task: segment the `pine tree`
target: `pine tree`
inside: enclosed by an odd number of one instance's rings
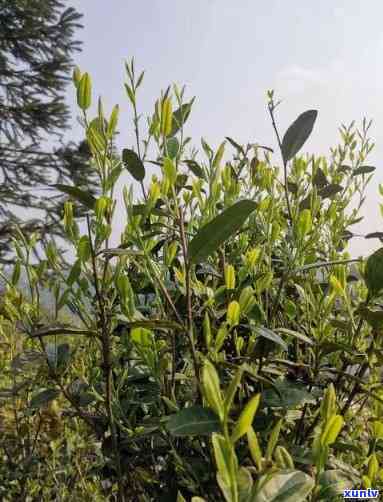
[[[63,204],[66,197],[48,186],[56,183],[73,184],[93,192],[94,179],[89,164],[89,151],[86,144],[64,143],[64,132],[68,128],[70,116],[68,107],[65,101],[65,89],[71,78],[74,54],[81,49],[81,43],[75,39],[75,32],[82,27],[80,23],[81,15],[73,7],[66,8],[65,3],[59,0],[0,0],[0,223],[0,263],[13,262],[10,253],[12,247],[11,238],[15,224],[19,224],[25,234],[38,230],[41,237],[40,242],[45,243],[48,235],[54,240],[64,235],[61,223]],[[32,219],[26,219],[27,209],[36,209],[37,216]]]

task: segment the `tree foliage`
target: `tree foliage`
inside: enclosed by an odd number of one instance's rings
[[[14,224],[18,223],[28,234],[40,228],[42,239],[46,234],[64,236],[61,223],[63,197],[57,191],[47,190],[47,186],[57,181],[73,182],[78,185],[91,187],[92,171],[89,167],[89,153],[85,143],[79,145],[63,143],[63,132],[68,127],[69,111],[65,99],[65,91],[73,66],[72,57],[80,48],[80,44],[75,38],[76,31],[81,27],[80,22],[81,15],[72,8],[66,8],[65,3],[57,0],[16,0],[12,1],[0,0],[0,164],[1,186],[0,221],[0,258],[3,263],[13,259],[9,255]],[[31,208],[35,210],[36,218],[20,218],[20,211]]]

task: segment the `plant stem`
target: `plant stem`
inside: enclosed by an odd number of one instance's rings
[[[288,191],[287,176],[287,164],[282,153],[282,142],[281,142],[277,126],[275,120],[274,113],[275,105],[271,102],[268,106],[273,128],[277,139],[280,151],[282,156],[284,172],[284,188],[287,208],[289,219],[291,224],[293,220],[291,208]]]
[[[89,216],[87,214],[87,222],[89,243],[90,247],[96,295],[99,307],[102,347],[103,365],[103,369],[106,387],[106,410],[111,431],[111,435],[114,455],[115,457],[118,480],[118,502],[125,502],[123,487],[123,481],[120,456],[119,451],[117,437],[117,431],[113,413],[112,403],[113,395],[113,375],[112,371],[110,337],[108,322],[105,312],[105,306],[104,301],[100,293],[99,282],[97,272],[95,251],[92,241]]]
[[[185,269],[185,275],[187,307],[187,315],[188,319],[187,328],[187,332],[191,349],[196,380],[198,389],[199,396],[202,400],[202,395],[201,384],[199,376],[199,367],[197,355],[194,341],[193,328],[192,300],[190,274],[190,264],[188,256],[187,242],[185,232],[184,217],[182,209],[178,210],[180,232],[181,240],[181,244]]]

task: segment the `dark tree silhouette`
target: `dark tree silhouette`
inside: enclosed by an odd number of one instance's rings
[[[81,15],[75,9],[66,7],[64,2],[57,0],[0,0],[0,223],[0,263],[12,262],[11,246],[12,228],[18,223],[26,234],[38,230],[43,243],[49,234],[53,240],[64,236],[61,220],[63,204],[66,197],[48,186],[57,183],[75,184],[94,193],[95,179],[89,164],[89,152],[85,142],[78,145],[73,143],[65,144],[63,138],[69,123],[69,109],[65,102],[65,89],[71,78],[73,64],[72,55],[81,49],[81,43],[75,39],[75,32],[82,27],[80,23]],[[35,218],[25,217],[29,208],[38,210]]]

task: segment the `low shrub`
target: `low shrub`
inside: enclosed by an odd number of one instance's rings
[[[56,186],[70,197],[64,206],[63,223],[77,259],[67,271],[53,240],[45,248],[45,259],[36,264],[31,262],[38,235],[27,239],[19,230],[14,240],[17,260],[1,303],[1,438],[0,497],[4,500],[228,501],[249,502],[338,500],[345,488],[382,487],[383,389],[381,379],[383,309],[380,302],[383,285],[383,249],[372,254],[367,260],[351,258],[347,248],[365,198],[365,190],[375,168],[365,163],[373,146],[368,136],[370,124],[364,120],[361,128],[341,126],[341,142],[327,157],[301,154],[301,149],[314,128],[317,111],[305,111],[281,136],[276,121],[274,92],[268,92],[268,108],[282,159],[281,168],[275,165],[278,152],[259,144],[241,145],[229,137],[215,150],[202,138],[202,155],[192,148],[186,130],[194,99],[186,100],[184,90],[174,86],[160,95],[143,138],[136,97],[143,80],[127,62],[126,92],[132,106],[136,148],[117,152],[115,141],[119,111],[117,105],[107,117],[100,99],[96,117],[89,117],[92,95],[90,76],[75,69],[74,82],[93,165],[99,176],[101,196],[96,198],[74,186]],[[118,248],[109,247],[116,206],[115,193],[122,170],[127,169],[143,194],[135,197],[132,186],[122,189],[127,221]],[[41,290],[50,290],[55,302],[49,315],[41,308]],[[78,206],[87,208],[86,225],[80,226],[76,216]],[[22,270],[28,277],[29,296],[18,286]],[[75,317],[63,320],[60,313],[68,307]],[[156,172],[148,181],[147,165],[154,165]],[[366,237],[383,237],[379,231]]]

